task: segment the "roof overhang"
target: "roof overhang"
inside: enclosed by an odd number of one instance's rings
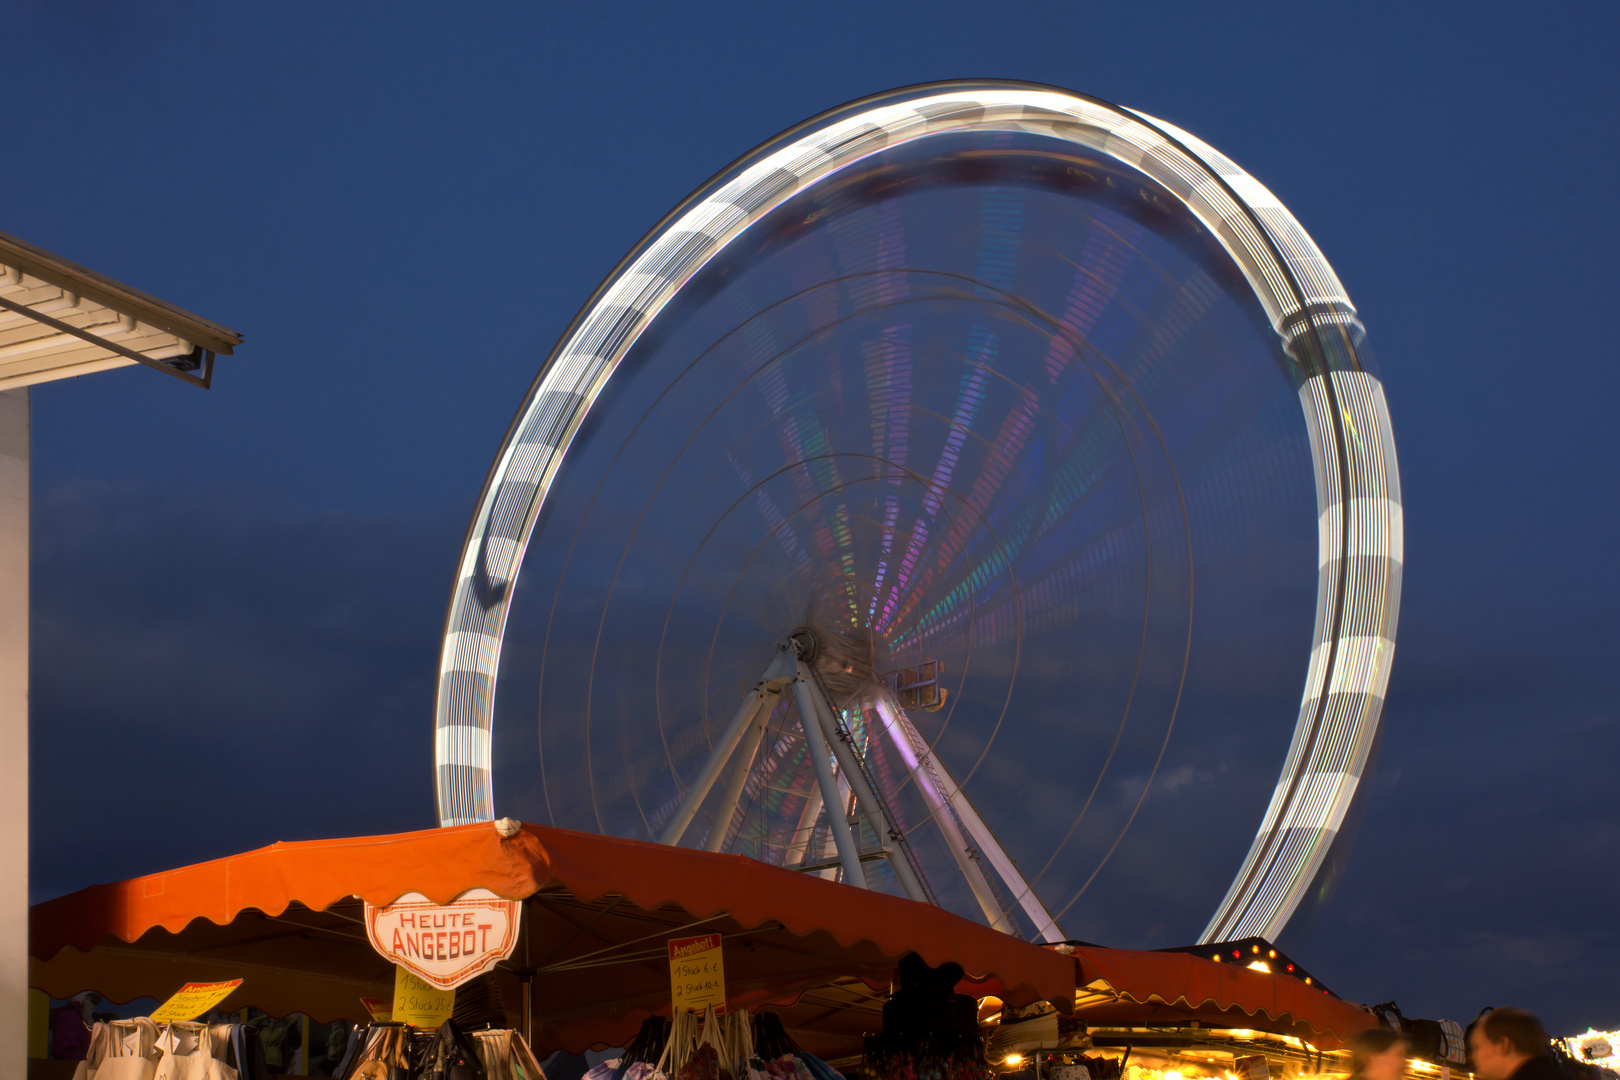
[[[215,354],[230,355],[243,340],[242,335],[16,238],[0,233],[0,391],[136,364],[146,365],[197,386],[209,387]]]

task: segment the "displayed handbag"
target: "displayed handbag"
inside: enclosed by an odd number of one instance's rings
[[[544,1071],[520,1033],[513,1029],[493,1027],[471,1032],[451,1020],[435,1031],[422,1031],[398,1021],[377,1021],[353,1031],[347,1053],[333,1074],[339,1080],[546,1080]]]
[[[395,1021],[377,1021],[368,1026],[358,1044],[358,1049],[339,1072],[341,1080],[410,1080],[414,1075],[414,1057],[411,1037],[412,1029],[406,1024]]]
[[[90,1045],[85,1058],[75,1069],[74,1080],[153,1080],[159,1056],[157,1046],[159,1031],[156,1024],[146,1018],[95,1023],[92,1029]]]
[[[439,1028],[420,1063],[418,1074],[419,1080],[487,1080],[486,1070],[474,1043],[454,1020],[447,1020]]]
[[[238,1080],[268,1080],[270,1075],[265,1059],[265,1055],[257,1031],[246,1023],[227,1024],[230,1050],[227,1062],[237,1070]]]
[[[166,1025],[157,1043],[162,1054],[151,1080],[238,1080],[238,1071],[223,1060],[230,1047],[231,1025],[209,1025],[196,1022],[174,1022]]]
[[[476,1047],[483,1064],[487,1080],[547,1080],[541,1066],[518,1031],[502,1028],[471,1032],[470,1036]]]
[[[366,1025],[356,1025],[349,1030],[344,1051],[332,1073],[334,1077],[347,1077],[357,1065],[358,1058],[366,1042],[367,1029]]]

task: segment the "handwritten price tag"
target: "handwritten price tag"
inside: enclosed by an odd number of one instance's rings
[[[700,1012],[711,1006],[722,1012],[726,1001],[725,979],[720,934],[711,934],[692,938],[668,939],[672,1000],[675,1011],[690,1010]]]
[[[207,1012],[225,1000],[244,980],[238,979],[229,982],[187,983],[167,1001],[151,1014],[152,1019],[158,1023],[191,1020]]]
[[[437,1028],[454,1013],[455,989],[441,989],[430,984],[401,966],[396,966],[395,994],[391,1009],[391,1018],[424,1029]]]

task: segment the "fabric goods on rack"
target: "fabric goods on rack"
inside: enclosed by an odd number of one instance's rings
[[[90,1042],[85,1057],[75,1068],[74,1080],[152,1080],[160,1053],[157,1048],[159,1029],[149,1018],[98,1022],[92,1026]]]

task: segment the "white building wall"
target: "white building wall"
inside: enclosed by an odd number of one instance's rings
[[[0,1076],[22,1076],[26,1074],[28,1005],[29,727],[30,483],[30,391],[26,388],[0,392],[0,749],[0,891]]]

